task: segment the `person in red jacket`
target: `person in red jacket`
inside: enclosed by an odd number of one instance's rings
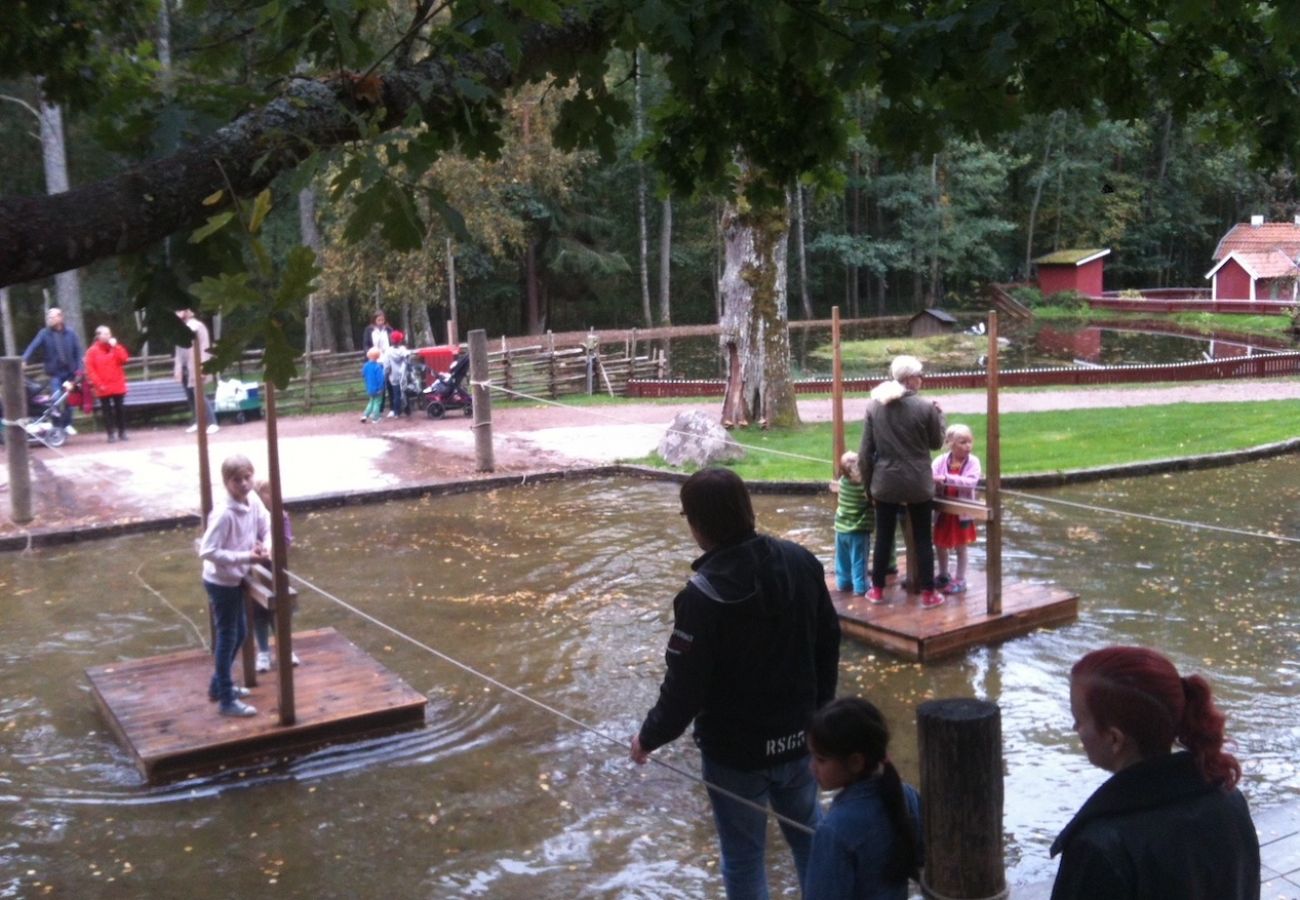
[[[84,369],[95,396],[99,399],[109,442],[126,439],[123,402],[127,389],[124,367],[129,357],[127,350],[113,337],[109,328],[102,325],[96,329],[95,339],[84,356]]]

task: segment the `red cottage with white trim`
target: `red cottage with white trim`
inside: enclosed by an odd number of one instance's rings
[[[1044,296],[1065,292],[1073,292],[1086,296],[1101,296],[1103,288],[1103,258],[1111,253],[1110,249],[1094,249],[1061,250],[1035,259],[1038,288]]]

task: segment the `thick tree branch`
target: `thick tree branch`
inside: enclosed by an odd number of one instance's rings
[[[362,97],[350,77],[293,81],[278,99],[233,121],[208,138],[165,159],[145,163],[103,181],[51,196],[0,198],[0,286],[16,284],[84,266],[105,257],[137,251],[165,237],[200,225],[215,209],[202,205],[202,199],[227,186],[222,169],[236,193],[246,196],[255,193],[317,151],[361,138],[361,122],[375,110],[373,102]],[[609,36],[598,20],[573,18],[558,26],[536,26],[525,34],[517,66],[497,47],[451,59],[434,59],[381,76],[383,129],[398,127],[412,108],[418,107],[431,128],[461,113],[454,79],[468,77],[497,92],[542,76],[573,58],[604,48]]]

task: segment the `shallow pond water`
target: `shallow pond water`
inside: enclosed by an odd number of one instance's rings
[[[999,355],[1003,369],[1045,366],[1151,364],[1191,362],[1295,349],[1278,338],[1255,345],[1238,340],[1164,332],[1154,329],[1142,330],[1035,322],[1027,326],[1011,323],[1004,325],[1002,335],[1008,340]],[[671,345],[671,376],[683,378],[725,378],[717,337],[676,338]],[[830,377],[832,364],[826,348],[830,343],[830,328],[808,328],[790,332],[791,364],[795,377]],[[974,350],[968,362],[934,366],[934,371],[978,370],[982,348]],[[865,340],[875,330],[849,324],[843,328],[843,341]],[[845,376],[878,375],[882,372],[850,360],[845,362]]]
[[[6,612],[0,647],[0,897],[55,896],[312,896],[701,898],[719,895],[713,834],[703,789],[675,771],[629,763],[623,746],[656,696],[674,594],[696,552],[680,521],[674,485],[612,478],[298,515],[292,569],[385,622],[591,727],[588,731],[506,693],[304,590],[296,628],[334,626],[430,697],[427,729],[323,751],[295,761],[161,788],[146,788],[97,713],[82,672],[87,666],[199,646],[206,613],[188,531],[127,538],[0,558]],[[883,707],[895,727],[894,756],[909,781],[917,776],[914,706],[928,697],[975,696],[998,702],[1003,716],[1009,878],[1014,884],[1050,880],[1056,867],[1046,854],[1052,837],[1104,775],[1087,764],[1071,729],[1065,674],[1078,655],[1104,643],[1131,642],[1155,645],[1214,683],[1246,767],[1245,791],[1258,809],[1300,797],[1295,545],[1084,512],[1034,500],[1007,498],[1005,576],[1053,581],[1082,592],[1080,621],[921,668],[846,641],[842,651],[840,691],[868,695]],[[1229,469],[1079,486],[1045,496],[1245,529],[1300,535],[1300,477],[1291,458]],[[831,497],[758,497],[759,527],[801,541],[828,561],[833,547]],[[698,772],[698,755],[685,737],[658,754],[676,766]],[[772,865],[779,896],[797,896],[784,851]]]

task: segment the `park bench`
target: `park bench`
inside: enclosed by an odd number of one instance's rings
[[[190,403],[187,391],[181,383],[172,378],[141,381],[132,381],[127,383],[127,392],[123,401],[124,408],[129,411],[144,411],[177,407],[189,407]]]

